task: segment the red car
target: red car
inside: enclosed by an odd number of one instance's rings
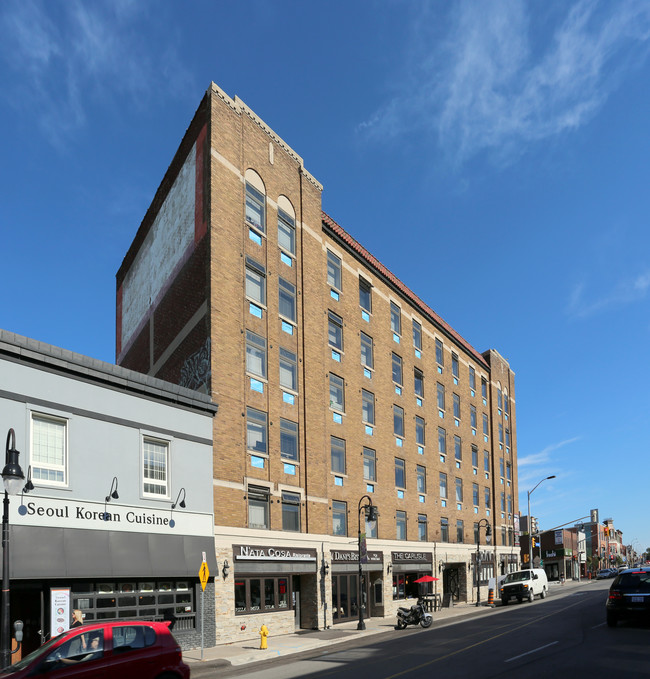
[[[137,621],[130,621],[89,624],[72,629],[50,640],[38,649],[0,673],[0,678],[19,679],[30,676],[37,676],[46,679],[109,679],[116,676],[122,679],[190,679],[190,669],[182,660],[181,649],[169,630],[169,623]]]

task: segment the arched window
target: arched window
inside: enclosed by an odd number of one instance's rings
[[[292,204],[286,196],[280,195],[278,199],[278,244],[282,249],[292,255],[295,255],[296,242],[295,233],[295,211]]]
[[[246,193],[245,200],[245,214],[246,222],[251,226],[262,233],[266,233],[266,221],[265,217],[266,207],[266,192],[264,184],[258,173],[251,169],[247,169],[245,175],[245,189]]]

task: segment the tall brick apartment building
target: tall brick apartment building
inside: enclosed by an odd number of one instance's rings
[[[326,626],[357,616],[360,598],[357,591],[359,507],[370,498],[381,514],[374,530],[367,528],[368,565],[364,565],[366,616],[393,616],[397,606],[419,591],[413,581],[425,573],[439,578],[431,590],[465,602],[476,598],[476,543],[480,536],[480,581],[518,566],[514,518],[517,512],[516,440],[514,374],[497,351],[478,352],[320,208],[322,186],[305,169],[302,159],[238,98],[232,99],[212,83],[193,118],[117,274],[117,362],[122,366],[211,394],[220,407],[214,426],[214,489],[217,639],[225,641],[255,635],[263,621],[277,632]],[[484,525],[486,518],[492,528],[492,545],[486,545]]]

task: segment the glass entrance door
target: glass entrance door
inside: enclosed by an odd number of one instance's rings
[[[358,579],[358,574],[332,575],[332,603],[333,619],[334,623],[350,620],[357,619],[359,614]]]

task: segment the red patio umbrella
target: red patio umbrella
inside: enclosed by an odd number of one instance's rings
[[[425,575],[413,581],[415,583],[424,583],[437,581],[440,579],[431,576],[429,575]]]

